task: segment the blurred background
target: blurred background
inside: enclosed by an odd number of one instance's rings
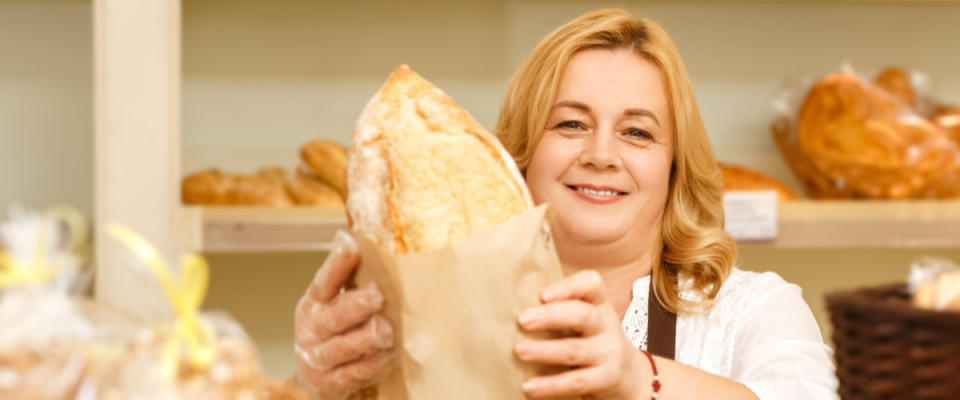
[[[889,65],[927,73],[935,97],[960,104],[960,2],[952,1],[547,1],[429,1],[183,0],[182,5],[182,81],[181,170],[184,174],[215,166],[230,171],[249,173],[264,165],[297,166],[299,146],[315,138],[347,143],[359,111],[397,65],[406,64],[447,92],[485,126],[493,127],[507,80],[536,42],[552,29],[587,10],[614,5],[657,21],[672,35],[686,63],[717,158],[757,169],[802,189],[774,144],[769,127],[775,116],[772,102],[785,82],[821,77],[847,63],[868,76]],[[94,209],[93,11],[90,0],[0,0],[0,207],[19,202],[35,207],[69,202],[90,216]],[[267,373],[282,378],[293,372],[292,337],[293,307],[327,254],[316,251],[279,252],[209,253],[213,273],[206,308],[227,310],[241,322],[258,345]],[[786,248],[755,244],[741,246],[738,265],[743,269],[775,271],[801,287],[829,342],[830,327],[822,296],[831,290],[905,279],[910,261],[925,254],[960,260],[960,248],[921,244],[913,246]]]

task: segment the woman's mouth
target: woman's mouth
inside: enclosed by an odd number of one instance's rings
[[[572,190],[580,197],[592,203],[603,204],[614,202],[622,198],[628,193],[620,191],[615,188],[607,187],[600,187],[589,185],[567,185],[568,188]]]

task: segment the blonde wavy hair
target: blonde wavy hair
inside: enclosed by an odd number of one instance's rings
[[[731,270],[736,258],[736,244],[723,229],[722,191],[721,172],[713,154],[684,64],[673,42],[664,29],[649,19],[639,19],[625,11],[617,9],[601,9],[586,13],[558,28],[542,39],[512,77],[502,104],[496,129],[497,135],[514,158],[521,170],[525,171],[540,140],[564,70],[571,56],[581,50],[598,48],[631,50],[658,66],[662,73],[675,127],[675,149],[667,199],[663,216],[661,236],[663,243],[659,264],[654,266],[652,280],[655,297],[665,308],[675,313],[688,314],[702,311],[712,306],[718,291]],[[677,282],[679,277],[691,279],[689,288],[704,294],[698,298],[681,298]]]

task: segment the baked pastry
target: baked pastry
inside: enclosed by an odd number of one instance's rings
[[[332,187],[344,197],[346,193],[346,171],[347,151],[344,146],[336,142],[325,140],[314,140],[302,146],[300,154],[303,161],[312,171],[315,176]]]
[[[188,204],[217,205],[226,205],[228,193],[231,185],[229,178],[224,175],[218,170],[214,169],[204,171],[192,174],[184,178],[182,182],[181,193],[183,203]]]
[[[883,90],[852,75],[832,74],[815,84],[810,90],[797,116],[796,137],[798,149],[786,149],[784,153],[799,152],[798,158],[808,160],[810,165],[800,169],[791,161],[791,165],[797,173],[815,171],[804,180],[807,184],[811,178],[821,183],[813,189],[822,189],[829,184],[835,186],[841,197],[890,198],[896,199],[948,195],[937,191],[946,173],[956,166],[957,148],[948,138],[944,130],[925,119],[914,114],[897,98],[890,96]],[[781,146],[791,146],[782,138],[777,138]]]
[[[321,206],[342,206],[344,202],[339,192],[331,186],[299,168],[295,174],[294,178],[287,183],[287,189],[291,196],[298,205]]]
[[[954,141],[954,143],[960,146],[960,107],[954,106],[941,105],[936,107],[930,117],[930,120],[948,132],[950,139]]]
[[[493,227],[533,207],[532,199],[515,163],[499,141],[442,91],[404,65],[394,71],[385,84],[364,108],[354,129],[347,165],[348,198],[346,206],[352,228],[395,253],[415,253],[446,247],[477,232]]]
[[[799,194],[792,188],[783,182],[777,179],[753,170],[733,165],[720,163],[723,178],[724,190],[750,191],[763,190],[772,190],[776,191],[780,202],[796,200],[800,198]]]
[[[882,71],[874,80],[875,85],[901,101],[906,105],[912,108],[916,106],[916,98],[910,76],[907,72],[900,68],[894,67],[888,67]]]
[[[215,168],[186,176],[182,182],[182,201],[186,204],[213,205],[253,205],[276,206],[287,206],[293,204],[282,185],[277,185],[262,177],[253,175],[234,175],[224,174]]]
[[[274,185],[284,188],[288,182],[286,169],[278,166],[272,166],[270,167],[264,167],[259,169],[256,174],[259,177]]]
[[[934,309],[942,309],[960,311],[960,271],[954,271],[952,272],[945,272],[941,274],[934,280],[925,284],[918,286],[913,296],[914,304],[919,307]]]

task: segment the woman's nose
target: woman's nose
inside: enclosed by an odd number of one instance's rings
[[[617,152],[616,144],[613,133],[607,129],[598,129],[592,136],[583,143],[585,145],[580,154],[579,161],[582,166],[591,166],[598,169],[614,169],[620,166],[619,162],[620,158]]]

